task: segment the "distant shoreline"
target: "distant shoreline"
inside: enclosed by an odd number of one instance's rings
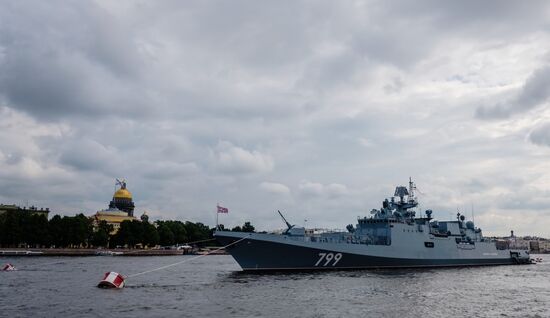
[[[163,256],[186,255],[183,250],[169,249],[170,250],[158,249],[81,249],[77,248],[73,249],[69,248],[34,248],[30,249],[0,249],[0,257],[5,256],[29,257],[42,256]],[[211,253],[210,255],[215,255],[226,254],[226,252],[222,250],[215,253]],[[189,253],[192,254],[204,254],[200,251],[195,253]]]

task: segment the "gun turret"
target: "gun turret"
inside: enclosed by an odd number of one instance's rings
[[[285,218],[282,213],[278,210],[278,212],[281,217],[286,224],[288,228],[286,232],[287,232],[294,226],[290,224]]]
[[[305,234],[305,228],[303,227],[296,227],[296,225],[291,225],[285,218],[282,213],[278,210],[278,212],[281,217],[287,226],[288,228],[283,234],[287,235],[296,236],[304,236]]]

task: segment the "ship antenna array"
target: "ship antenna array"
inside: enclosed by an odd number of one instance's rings
[[[415,195],[414,192],[416,189],[416,187],[413,181],[411,176],[409,179],[409,201],[416,201]]]

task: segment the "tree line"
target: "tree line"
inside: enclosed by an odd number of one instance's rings
[[[49,221],[45,215],[9,211],[0,215],[0,247],[17,247],[21,246],[71,248],[106,247],[110,248],[123,247],[143,247],[170,246],[211,239],[215,230],[199,222],[194,223],[189,221],[156,221],[152,223],[135,220],[122,222],[117,232],[113,235],[113,226],[102,220],[95,228],[92,219],[80,214],[73,216],[65,216],[55,215]],[[234,227],[232,231],[254,232],[254,227],[248,221],[241,226]],[[223,225],[219,225],[219,230],[226,230]]]

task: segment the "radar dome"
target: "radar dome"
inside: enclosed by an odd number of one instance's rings
[[[474,223],[472,221],[468,221],[467,223],[466,221],[466,228],[468,229],[472,229],[473,231],[474,227]]]

